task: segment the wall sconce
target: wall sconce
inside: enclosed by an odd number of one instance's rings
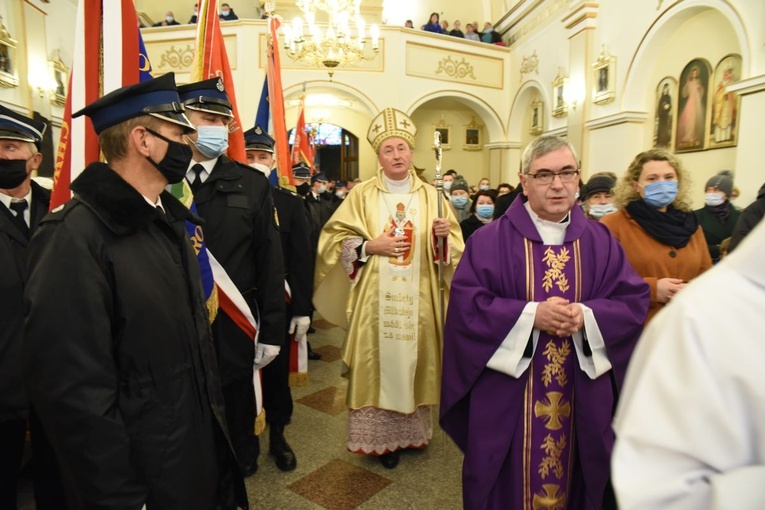
[[[566,103],[570,105],[572,110],[576,111],[578,105],[582,104],[585,97],[585,87],[582,79],[572,78],[567,83],[565,94]]]
[[[28,77],[29,84],[33,91],[35,91],[40,98],[44,98],[45,96],[55,92],[57,85],[55,81],[50,74],[47,64],[35,63],[30,67],[30,71]]]

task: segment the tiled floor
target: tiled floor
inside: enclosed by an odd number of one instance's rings
[[[361,509],[403,510],[408,509],[426,510],[433,509],[444,510],[461,509],[461,453],[437,425],[433,439],[425,450],[404,450],[399,466],[392,470],[384,469],[375,458],[349,453],[345,448],[347,413],[345,405],[346,381],[341,375],[340,347],[343,340],[343,331],[320,319],[313,322],[317,333],[308,336],[314,351],[322,354],[322,361],[309,361],[309,386],[292,389],[295,408],[292,423],[287,429],[286,436],[296,453],[299,465],[295,471],[285,473],[278,470],[271,459],[261,456],[259,472],[246,481],[251,503],[258,509],[299,510],[318,509],[338,510]],[[262,451],[267,452],[268,433],[262,436]]]
[[[345,402],[347,382],[341,375],[340,347],[343,340],[343,331],[320,319],[315,321],[316,333],[308,336],[314,351],[322,354],[322,361],[309,361],[309,386],[293,388],[294,412],[292,423],[286,428],[286,436],[296,453],[298,464],[296,470],[286,473],[279,471],[271,459],[266,456],[268,437],[267,431],[261,437],[261,455],[258,472],[246,481],[251,508],[271,510],[348,510],[352,509],[381,510],[449,510],[462,508],[460,475],[462,456],[449,438],[436,426],[433,439],[427,449],[403,451],[398,467],[392,470],[384,469],[375,458],[349,453],[345,448],[347,413]],[[23,483],[23,510],[34,510],[29,483]]]

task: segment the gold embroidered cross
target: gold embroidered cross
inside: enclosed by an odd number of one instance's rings
[[[562,392],[547,392],[545,402],[539,401],[535,402],[534,413],[536,418],[543,417],[547,419],[546,428],[550,430],[558,430],[562,428],[560,417],[563,416],[567,418],[571,415],[571,407],[570,403],[560,403],[563,396]]]
[[[379,124],[376,124],[373,129],[373,130],[375,134],[379,132],[379,130],[383,127]]]
[[[566,498],[565,493],[558,494],[560,487],[556,484],[543,484],[543,488],[544,492],[535,494],[533,500],[533,510],[560,510],[564,508]]]
[[[409,123],[405,119],[401,121],[400,120],[400,124],[407,128],[409,127]]]

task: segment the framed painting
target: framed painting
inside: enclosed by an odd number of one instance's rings
[[[544,128],[543,123],[543,118],[544,112],[543,110],[544,104],[541,100],[537,98],[532,102],[531,107],[531,123],[529,131],[530,134],[535,136],[539,135],[543,132]]]
[[[593,71],[594,75],[593,80],[594,85],[593,90],[593,102],[596,104],[607,104],[615,100],[616,62],[616,57],[610,55],[603,49],[598,59],[593,65]]]
[[[49,61],[49,65],[52,78],[56,85],[56,87],[51,94],[51,102],[59,106],[64,106],[66,101],[67,92],[66,85],[68,82],[68,74],[69,70],[60,58],[60,55],[57,51],[57,55],[53,60]]]
[[[678,82],[678,103],[677,124],[675,130],[675,152],[687,152],[706,149],[706,132],[709,88],[711,67],[705,59],[694,59],[685,66]]]
[[[553,104],[552,115],[557,118],[566,116],[568,112],[568,107],[566,101],[566,88],[568,77],[564,75],[562,70],[560,67],[558,74],[552,84],[553,94]]]
[[[659,81],[656,91],[656,109],[654,121],[654,128],[653,147],[660,148],[671,150],[673,135],[673,127],[677,101],[677,81],[672,77],[665,77]]]
[[[433,127],[434,131],[438,131],[441,136],[441,146],[443,150],[449,150],[451,147],[451,127],[444,125],[437,125]]]
[[[729,147],[737,145],[738,124],[740,105],[740,98],[736,93],[727,91],[727,87],[741,79],[742,57],[736,54],[729,54],[722,58],[715,69],[712,81],[712,88],[710,92],[711,114],[709,126],[709,148]]]
[[[463,150],[470,151],[477,151],[482,149],[482,137],[481,126],[476,121],[474,117],[470,123],[464,126]]]

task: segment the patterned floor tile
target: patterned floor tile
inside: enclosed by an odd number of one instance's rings
[[[311,325],[316,328],[318,328],[324,330],[335,328],[336,326],[327,321],[323,319],[316,319],[312,321]]]
[[[321,347],[317,347],[313,349],[314,352],[320,354],[322,357],[321,361],[329,362],[333,362],[337,360],[341,359],[341,349],[335,346],[331,345],[326,345]]]
[[[333,386],[331,386],[298,399],[297,402],[330,415],[335,416],[347,410],[345,401],[346,391]]]
[[[338,459],[334,459],[327,464],[288,486],[290,490],[320,505],[329,510],[350,510],[357,507],[389,485],[393,481],[364,469],[347,463]]]

